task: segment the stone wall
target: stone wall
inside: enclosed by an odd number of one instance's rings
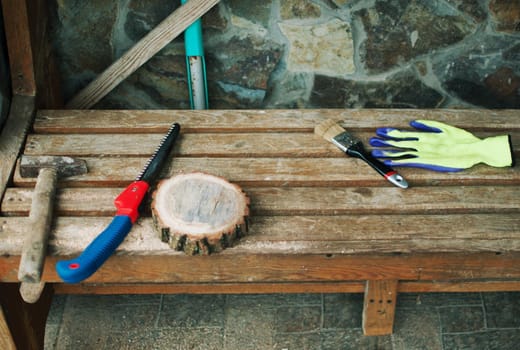
[[[3,21],[1,7],[0,10],[0,131],[7,117],[8,112],[10,103],[10,81],[6,48],[5,45],[5,39]]]
[[[520,108],[520,1],[512,0],[267,0],[259,1],[223,0],[203,18],[204,36],[211,108],[455,108],[459,107]],[[178,1],[145,0],[58,0],[50,4],[55,51],[61,71],[65,98],[70,98],[178,6]],[[188,108],[183,40],[179,37],[148,62],[99,103],[95,108]]]

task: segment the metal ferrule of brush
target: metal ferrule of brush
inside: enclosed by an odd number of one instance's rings
[[[358,140],[354,138],[351,134],[346,131],[332,138],[332,143],[334,144],[340,149],[344,152],[347,152],[347,149],[351,147],[353,145],[358,142]]]

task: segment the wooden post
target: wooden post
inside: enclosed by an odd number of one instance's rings
[[[55,108],[64,106],[61,92],[59,75],[52,55],[49,37],[49,26],[47,12],[47,0],[30,0],[26,1],[12,0],[1,0],[4,18],[4,24],[10,67],[13,95],[36,96],[36,104],[38,108]]]
[[[363,331],[365,335],[373,336],[378,335],[387,335],[392,333],[395,313],[398,280],[376,280],[374,281],[367,281],[365,290],[363,314]]]
[[[13,0],[2,0],[2,5],[4,17],[5,34],[7,43],[10,66],[13,95],[35,96],[36,92],[36,84],[34,72],[33,54],[31,44],[27,7],[25,1]]]
[[[0,307],[3,311],[5,323],[9,331],[11,338],[10,342],[14,343],[15,348],[20,349],[43,349],[44,345],[45,326],[47,317],[52,301],[53,289],[51,285],[47,284],[42,295],[37,303],[31,304],[25,303],[19,295],[19,283],[0,283]],[[0,336],[3,336],[3,330],[0,330]],[[0,328],[3,320],[0,317]],[[4,344],[0,339],[0,346]]]
[[[14,350],[16,349],[13,338],[12,336],[3,312],[2,307],[0,307],[0,347],[1,349],[10,350]]]

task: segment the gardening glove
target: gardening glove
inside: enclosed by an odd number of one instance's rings
[[[380,128],[376,130],[376,137],[370,139],[370,144],[375,147],[395,147],[403,150],[388,150],[376,149],[372,151],[372,155],[377,158],[381,158],[384,163],[390,166],[418,167],[443,172],[454,172],[469,168],[478,163],[483,163],[495,167],[513,166],[512,151],[509,135],[503,135],[480,139],[465,130],[439,122],[427,120],[415,120],[409,124],[420,131],[416,132],[412,131],[401,131],[394,128]]]

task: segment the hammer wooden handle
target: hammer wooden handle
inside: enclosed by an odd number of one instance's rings
[[[24,242],[18,274],[18,279],[22,282],[39,283],[40,281],[47,250],[47,246],[53,212],[53,207],[56,188],[57,176],[57,171],[53,168],[42,168],[39,173],[33,194],[31,207],[29,217],[33,231],[28,233]]]

